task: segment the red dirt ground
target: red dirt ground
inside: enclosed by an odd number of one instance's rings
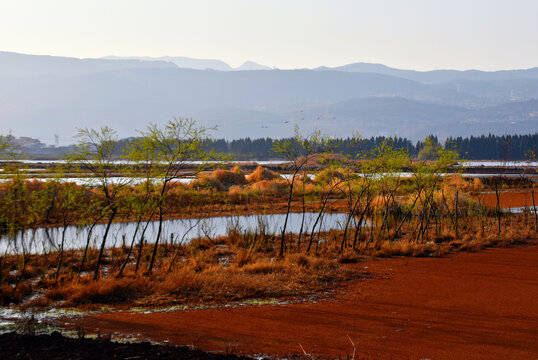
[[[517,191],[505,191],[499,193],[499,199],[501,208],[519,207],[523,207],[527,206],[532,208],[533,204],[531,195],[530,191],[521,192]],[[479,194],[478,196],[485,206],[493,209],[496,207],[497,201],[495,192],[491,192],[487,193]],[[534,196],[534,200],[537,207],[538,207],[538,191],[535,191]]]
[[[358,348],[356,358],[381,359],[538,359],[538,244],[513,248],[495,248],[476,253],[461,253],[441,258],[405,258],[374,260],[353,265],[370,272],[373,279],[352,282],[328,300],[313,304],[271,305],[144,314],[136,313],[105,313],[68,321],[92,330],[99,328],[102,333],[120,332],[180,344],[194,344],[203,350],[222,351],[226,349],[245,354],[268,354],[282,356],[292,353],[302,353],[300,345],[310,354],[325,357],[343,357],[354,352],[348,334]]]

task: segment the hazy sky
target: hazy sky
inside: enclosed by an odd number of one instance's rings
[[[164,55],[222,59],[235,67],[247,60],[281,68],[317,67],[321,65],[336,66],[359,61],[383,63],[393,67],[420,69],[448,68],[461,69],[477,68],[487,70],[506,68],[525,68],[538,66],[538,0],[331,0],[245,0],[241,1],[207,0],[180,1],[176,0],[49,0],[0,0],[0,50],[34,54],[44,54],[81,57],[99,57],[109,55],[160,56]]]

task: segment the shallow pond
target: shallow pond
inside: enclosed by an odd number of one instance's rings
[[[262,228],[266,234],[279,233],[285,221],[285,214],[260,214],[256,215],[230,216],[167,220],[163,221],[163,230],[161,242],[171,243],[188,242],[194,238],[205,237],[214,238],[228,234],[233,229],[243,232],[259,232]],[[41,253],[58,249],[60,245],[63,231],[62,227],[47,228],[40,228],[21,232],[15,237],[0,236],[0,253],[21,253],[24,249],[25,253]],[[139,241],[145,223],[140,224],[138,231],[136,222],[127,222],[125,223],[113,223],[108,236],[106,246],[111,247],[130,244],[136,231],[135,243]],[[68,226],[65,231],[65,240],[64,249],[84,249],[88,238],[89,227]],[[325,213],[321,220],[321,231],[343,228],[347,219],[347,214],[339,213]],[[96,249],[99,245],[106,228],[106,224],[98,224],[92,230],[90,236],[90,246]],[[287,228],[288,232],[299,233],[303,217],[302,213],[290,213]],[[144,238],[147,243],[154,242],[158,229],[158,221],[150,221],[144,234]],[[319,213],[305,213],[304,226],[305,231],[311,231]],[[317,224],[316,231],[320,230],[320,223]]]

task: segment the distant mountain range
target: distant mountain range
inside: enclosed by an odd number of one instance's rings
[[[364,136],[387,135],[405,136],[417,140],[431,133],[441,137],[488,133],[526,133],[538,131],[538,68],[495,72],[442,70],[422,72],[389,68],[383,65],[359,63],[333,68],[286,70],[271,69],[249,61],[236,70],[220,60],[203,60],[179,57],[145,58],[141,57],[89,59],[28,55],[0,52],[0,123],[5,133],[11,130],[14,135],[35,137],[51,144],[54,134],[59,134],[63,143],[71,141],[77,127],[96,127],[107,125],[118,130],[121,137],[134,136],[151,122],[161,124],[175,116],[192,117],[205,126],[218,126],[215,137],[233,138],[283,137],[291,135],[296,124],[304,134],[317,129],[329,135],[350,136],[357,131]]]
[[[458,81],[464,80],[471,81],[495,81],[525,79],[538,79],[538,67],[522,70],[510,70],[492,71],[468,70],[463,71],[455,70],[444,70],[422,71],[396,69],[380,64],[364,63],[360,62],[332,68],[322,67],[316,68],[317,71],[332,70],[350,72],[355,72],[376,73],[394,76],[429,84],[436,83]]]
[[[232,67],[224,61],[212,59],[198,59],[186,57],[171,57],[167,56],[161,57],[129,57],[107,56],[102,59],[121,60],[129,60],[152,61],[163,61],[172,63],[182,68],[201,70],[233,71],[236,70],[269,70],[272,68],[251,61],[247,61],[237,68]]]

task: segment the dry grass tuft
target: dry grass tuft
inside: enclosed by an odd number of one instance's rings
[[[348,263],[356,263],[360,261],[360,257],[358,253],[354,251],[347,250],[343,252],[343,253],[339,255],[337,260],[338,262],[343,264]]]
[[[258,166],[252,173],[246,176],[246,180],[250,183],[261,182],[259,181],[268,180],[272,180],[276,179],[280,177],[278,173],[272,171],[265,168],[261,166]]]
[[[227,190],[226,186],[223,184],[216,178],[211,175],[203,174],[199,174],[197,179],[190,184],[190,187],[197,190],[211,190],[213,189],[218,191],[222,191]]]
[[[471,193],[475,193],[483,190],[484,186],[480,178],[472,178],[474,179],[464,178],[458,174],[454,174],[446,179],[444,183],[444,190],[451,189],[455,189],[466,192]]]
[[[230,171],[221,169],[217,169],[212,173],[211,177],[219,181],[223,185],[227,188],[234,186],[239,186],[247,184],[247,181],[243,175],[241,174],[239,168],[235,171]]]
[[[242,267],[242,271],[246,273],[253,274],[265,274],[281,272],[285,269],[282,263],[268,259],[264,259],[255,263],[247,264]]]
[[[116,304],[129,302],[143,297],[151,291],[151,285],[147,277],[138,277],[137,278],[109,279],[105,279],[96,281],[92,281],[88,283],[82,283],[67,285],[64,296],[67,296],[67,305],[102,304]]]
[[[236,267],[240,268],[252,261],[252,258],[250,252],[243,249],[239,249],[241,250],[238,250],[233,259],[233,263]]]
[[[256,192],[262,195],[276,195],[281,196],[287,194],[289,187],[286,181],[272,180],[263,180],[254,183],[249,186],[249,190]]]
[[[3,306],[8,305],[12,303],[14,304],[18,304],[22,301],[24,297],[32,293],[32,286],[27,283],[21,283],[17,286],[13,286],[7,285],[0,286],[0,305]]]
[[[237,186],[242,186],[247,184],[246,178],[241,174],[240,169],[237,167],[231,171],[227,170],[219,169],[214,170],[212,174],[199,174],[198,178],[193,182],[190,186],[195,189],[212,189],[220,191],[226,191],[232,187]]]
[[[214,265],[218,263],[218,256],[214,250],[212,249],[204,251],[198,251],[193,255],[188,258],[188,263],[191,269],[196,272],[201,272],[209,266]]]
[[[418,257],[431,256],[441,256],[448,253],[450,250],[450,244],[443,244],[439,245],[432,242],[422,244],[418,243],[412,243],[408,241],[383,241],[379,248],[373,251],[373,255],[379,257],[406,256]]]

